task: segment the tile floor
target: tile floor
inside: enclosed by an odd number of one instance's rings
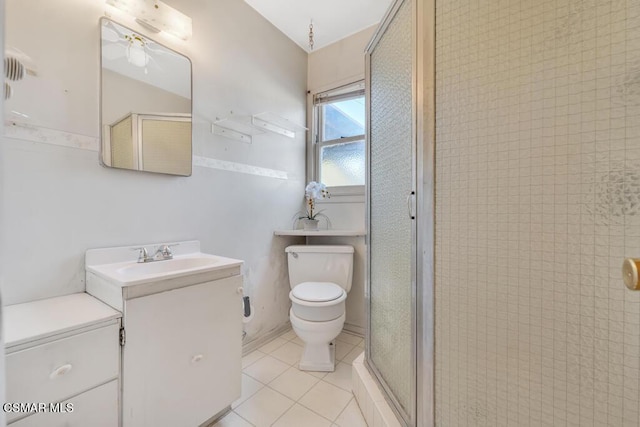
[[[233,410],[215,424],[214,427],[249,427],[253,426],[300,427],[366,427],[366,423],[351,390],[351,363],[364,350],[363,338],[343,332],[336,340],[336,371],[331,373],[307,372],[298,370],[297,365],[302,352],[303,342],[290,330],[242,358],[242,395],[232,406]]]

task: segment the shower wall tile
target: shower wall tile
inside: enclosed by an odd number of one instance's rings
[[[436,420],[438,426],[640,425],[640,293],[628,292],[622,283],[620,268],[623,257],[640,255],[640,6],[636,0],[545,0],[538,2],[511,0],[436,0]]]

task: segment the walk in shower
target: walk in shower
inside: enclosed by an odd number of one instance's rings
[[[415,407],[415,223],[412,211],[415,175],[415,147],[413,135],[412,88],[413,84],[412,65],[412,16],[411,1],[405,1],[399,6],[370,51],[369,60],[370,74],[369,97],[371,125],[369,131],[369,157],[370,161],[369,188],[369,286],[368,291],[369,323],[366,352],[369,365],[387,389],[397,408],[405,419],[411,420]]]
[[[404,0],[393,3],[367,49],[366,58],[368,130],[367,215],[368,245],[366,301],[368,323],[366,332],[365,363],[380,385],[397,417],[407,425],[424,424],[432,411],[430,380],[433,376],[423,368],[432,364],[432,351],[423,352],[433,341],[432,327],[423,327],[433,321],[425,319],[425,306],[428,318],[432,312],[429,290],[432,285],[431,250],[422,251],[428,240],[432,248],[432,178],[425,187],[422,179],[433,172],[432,154],[428,152],[427,130],[423,116],[426,97],[423,82],[429,71],[424,68],[424,55],[417,52],[424,47],[425,39],[417,37],[418,30],[423,31],[424,21],[418,17],[424,11],[425,3],[414,0]]]
[[[638,1],[554,0],[535,2],[523,0],[405,0],[395,2],[367,50],[369,105],[368,251],[366,364],[401,421],[410,426],[558,426],[640,426],[640,293],[625,289],[620,268],[625,257],[640,258],[640,5]]]

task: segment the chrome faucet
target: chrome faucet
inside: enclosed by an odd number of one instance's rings
[[[139,254],[137,262],[142,263],[158,261],[167,260],[173,259],[173,254],[170,248],[178,244],[163,244],[158,246],[154,255],[150,257],[147,250],[145,247],[136,247],[131,250],[138,250]]]
[[[131,248],[131,250],[139,250],[139,253],[137,262],[140,263],[148,262],[154,259],[148,256],[147,248],[143,247],[134,247],[136,248]]]

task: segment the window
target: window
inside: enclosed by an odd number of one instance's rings
[[[314,138],[316,145],[314,152],[316,156],[316,179],[333,188],[334,194],[338,186],[345,190],[352,189],[361,192],[365,182],[365,111],[364,82],[360,82],[314,95],[314,111],[315,115]]]

